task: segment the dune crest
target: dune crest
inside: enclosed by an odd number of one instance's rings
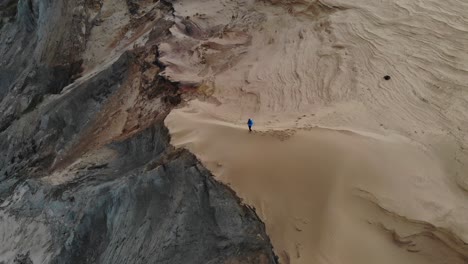
[[[212,118],[209,114],[183,108],[172,112],[165,121],[172,134],[171,143],[177,147],[185,147],[195,154],[220,180],[233,188],[246,204],[253,205],[265,223],[275,249],[284,263],[393,263],[441,263],[448,257],[451,261],[446,263],[463,263],[468,255],[466,225],[462,216],[468,213],[464,204],[467,195],[455,185],[446,181],[443,165],[433,156],[405,142],[386,142],[349,132],[318,128],[288,130],[284,131],[277,130],[248,132],[245,128]]]

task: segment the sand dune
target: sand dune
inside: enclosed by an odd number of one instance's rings
[[[179,147],[186,147],[198,156],[207,167],[222,181],[230,185],[247,204],[253,205],[266,224],[268,232],[278,253],[284,262],[288,259],[293,263],[396,263],[453,263],[464,263],[463,259],[468,255],[468,249],[460,239],[467,239],[466,218],[462,217],[468,213],[464,204],[467,195],[444,177],[443,166],[436,158],[404,142],[386,142],[348,132],[317,128],[283,131],[260,131],[250,134],[243,128],[212,118],[209,114],[181,109],[172,113],[166,123],[172,133],[172,143]],[[392,245],[392,232],[403,241],[400,246]],[[448,240],[448,246],[436,239],[440,235],[443,241]],[[444,262],[443,256],[451,261]]]
[[[465,204],[468,194],[467,160],[468,100],[468,56],[465,51],[468,46],[468,5],[462,1],[367,1],[217,1],[205,0],[193,7],[188,0],[174,3],[176,26],[171,29],[174,38],[160,45],[161,61],[167,65],[164,75],[193,89],[193,96],[187,96],[188,103],[185,107],[171,113],[166,121],[174,145],[190,149],[222,181],[229,184],[249,204],[254,206],[265,222],[277,252],[285,263],[466,263],[468,254],[468,208]],[[255,119],[257,132],[249,135],[244,125],[249,116]]]

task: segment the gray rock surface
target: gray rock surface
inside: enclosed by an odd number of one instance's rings
[[[230,189],[216,181],[192,154],[184,150],[175,150],[169,143],[169,136],[163,122],[167,114],[181,100],[178,85],[159,76],[162,67],[158,61],[157,43],[170,36],[169,28],[172,9],[169,3],[146,1],[126,1],[127,13],[132,17],[127,28],[138,29],[141,24],[151,23],[147,41],[140,46],[114,53],[115,57],[87,71],[83,70],[83,58],[90,41],[90,32],[106,18],[101,13],[104,3],[97,0],[1,0],[0,5],[0,209],[0,263],[269,263],[275,263],[276,259],[263,224],[252,209],[244,206]]]

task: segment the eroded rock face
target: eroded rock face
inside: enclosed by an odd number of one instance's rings
[[[242,205],[233,192],[213,179],[210,173],[188,151],[176,151],[169,144],[169,137],[163,121],[170,110],[181,101],[178,84],[168,81],[158,74],[164,69],[159,62],[158,42],[170,37],[172,9],[170,4],[163,2],[105,0],[53,1],[8,0],[0,2],[2,22],[0,29],[0,188],[0,263],[272,263],[276,261],[263,225],[253,210]],[[108,38],[99,38],[105,31]]]
[[[28,180],[18,186],[12,196],[4,202],[2,217],[2,231],[10,243],[3,243],[2,256],[6,257],[7,262],[27,253],[34,264],[44,260],[48,263],[223,263],[230,259],[252,259],[252,263],[262,263],[253,259],[260,259],[269,264],[273,259],[262,225],[250,209],[240,206],[233,193],[212,179],[209,174],[192,155],[186,152],[173,152],[158,143],[147,149],[145,154],[138,151],[139,155],[150,157],[165,149],[166,153],[158,156],[162,160],[153,166],[140,166],[130,169],[129,165],[134,163],[126,158],[129,153],[136,154],[132,147],[144,144],[152,144],[163,128],[154,126],[131,140],[114,144],[119,157],[109,164],[86,168],[80,177],[70,182],[55,185],[35,179]]]

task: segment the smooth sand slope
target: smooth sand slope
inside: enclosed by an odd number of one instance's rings
[[[175,38],[160,45],[161,61],[167,65],[164,75],[187,86],[187,91],[193,91],[185,107],[171,113],[166,121],[172,135],[172,144],[192,150],[218,178],[232,187],[245,202],[255,207],[265,222],[276,250],[284,263],[466,263],[468,259],[468,208],[467,132],[468,128],[468,33],[468,5],[462,1],[351,1],[202,1],[195,3],[182,0],[174,4],[177,24],[171,30]],[[249,116],[255,119],[257,132],[249,135],[244,124]]]
[[[467,195],[454,184],[446,181],[442,166],[437,159],[404,142],[382,141],[349,132],[316,128],[281,131],[264,130],[250,133],[243,127],[235,126],[193,109],[181,109],[172,113],[166,123],[172,133],[172,142],[175,146],[187,148],[197,155],[208,168],[222,181],[231,186],[246,203],[254,206],[264,221],[277,251],[284,263],[334,263],[464,263],[462,256],[454,251],[468,252],[463,243],[450,235],[448,229],[466,237],[466,211],[462,209]],[[457,216],[447,211],[452,208],[459,208]],[[438,223],[438,229],[426,223]],[[429,227],[434,234],[425,233]]]

